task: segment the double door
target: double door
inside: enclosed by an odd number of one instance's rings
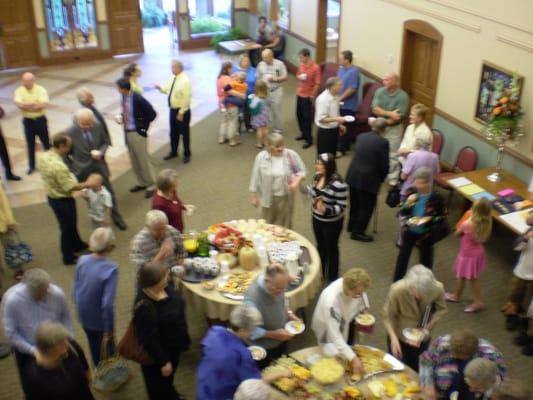
[[[34,27],[32,4],[30,0],[0,0],[0,69],[17,68],[36,64],[36,56],[37,50],[35,40],[36,35]]]

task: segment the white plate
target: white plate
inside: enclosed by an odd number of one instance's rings
[[[226,283],[229,278],[229,274],[220,278],[217,285],[219,292],[222,296],[232,300],[241,301],[244,299],[244,294],[233,294],[222,291],[222,289]]]
[[[302,322],[294,321],[290,321],[286,323],[285,328],[290,334],[295,335],[302,333],[305,329],[305,324]],[[295,326],[297,324],[301,325],[299,327]]]
[[[265,359],[267,354],[266,350],[259,346],[253,345],[248,347],[249,350],[254,360],[259,361]]]
[[[355,117],[351,115],[347,115],[343,117],[345,122],[349,122],[347,123],[353,122],[355,121]]]

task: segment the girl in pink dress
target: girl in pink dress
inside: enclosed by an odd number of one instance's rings
[[[454,267],[456,275],[456,285],[453,293],[446,293],[446,301],[458,302],[462,294],[465,285],[465,281],[469,281],[474,295],[474,302],[465,307],[464,312],[470,313],[482,310],[484,306],[481,295],[479,280],[479,275],[485,267],[485,255],[483,243],[487,241],[491,233],[492,228],[491,205],[487,199],[481,198],[473,204],[470,217],[462,218],[462,222],[458,224],[456,232],[461,238],[459,253],[456,259]]]

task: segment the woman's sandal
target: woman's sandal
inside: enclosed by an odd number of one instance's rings
[[[467,313],[473,313],[481,311],[486,307],[482,304],[471,304],[466,307],[465,306],[464,312]]]
[[[460,301],[451,293],[447,293],[449,292],[445,293],[445,300],[449,302],[452,302],[457,303]]]

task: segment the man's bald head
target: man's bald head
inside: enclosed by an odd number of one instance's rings
[[[383,85],[388,89],[394,90],[398,85],[399,79],[398,75],[394,72],[390,72],[386,74],[385,75],[383,79]]]
[[[90,109],[84,108],[80,108],[82,109],[77,110],[75,114],[75,118],[76,122],[80,128],[80,129],[84,130],[92,128],[94,124],[94,114]]]
[[[76,95],[78,100],[80,104],[85,105],[90,105],[94,104],[94,96],[91,91],[87,88],[86,87],[82,87],[77,91]]]
[[[271,49],[264,49],[261,54],[262,56],[262,60],[268,64],[271,64],[273,60],[273,53]]]
[[[22,74],[21,79],[22,84],[25,88],[29,90],[33,87],[34,81],[34,75],[30,72],[26,72]]]

